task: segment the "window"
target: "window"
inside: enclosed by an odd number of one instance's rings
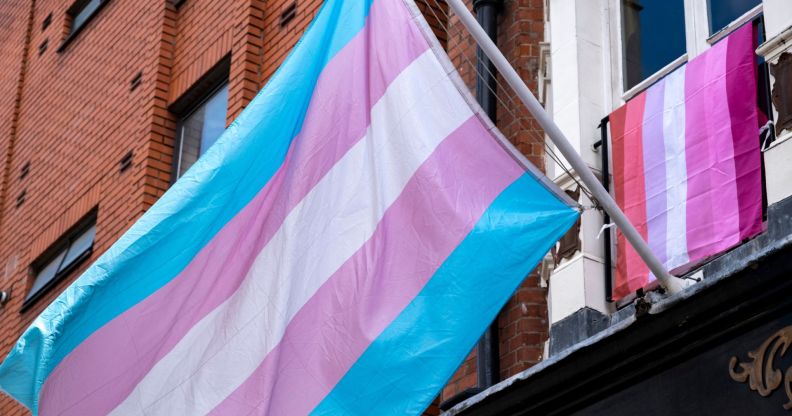
[[[622,12],[625,89],[628,90],[686,53],[684,5],[684,0],[621,0]]]
[[[200,104],[179,121],[177,132],[179,151],[176,169],[177,178],[184,174],[206,151],[219,137],[225,129],[228,97],[228,85],[227,83],[214,91]]]
[[[89,258],[92,252],[96,229],[96,214],[93,213],[72,231],[66,234],[39,259],[35,261],[31,268],[35,276],[33,283],[23,302],[23,308],[37,299],[58,281],[76,268],[80,263]]]
[[[708,5],[710,28],[710,34],[713,34],[721,30],[755,7],[761,4],[761,0],[709,0]]]
[[[71,19],[71,24],[69,28],[69,35],[76,33],[93,15],[106,0],[79,0],[74,3],[68,11],[68,14]]]

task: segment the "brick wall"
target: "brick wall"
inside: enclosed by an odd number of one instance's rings
[[[505,379],[530,367],[543,359],[544,345],[549,335],[547,311],[547,289],[541,286],[538,273],[534,272],[525,281],[504,308],[499,319],[500,330],[501,378]],[[543,0],[505,0],[501,18],[498,44],[534,93],[536,93],[540,51],[539,44],[543,39]],[[498,92],[509,108],[499,105],[498,112],[498,127],[534,165],[544,170],[544,133],[509,87],[503,88]]]
[[[170,106],[186,94],[212,68],[229,55],[229,108],[226,121],[230,123],[280,65],[317,12],[321,0],[229,0],[185,0],[177,9],[170,0],[108,1],[76,37],[64,45],[69,23],[67,12],[73,0],[3,0],[0,7],[0,157],[0,290],[12,290],[11,301],[0,309],[0,357],[4,357],[22,331],[42,309],[108,247],[166,191],[171,181],[176,122]],[[531,277],[500,316],[503,377],[508,376],[539,360],[547,331],[545,293]],[[32,281],[29,265],[92,209],[98,207],[97,234],[92,257],[23,313],[19,309]],[[541,0],[508,0],[502,14],[500,43],[526,79],[534,81],[541,28]],[[461,58],[475,59],[471,41],[453,29],[459,22],[446,22],[447,7],[429,0],[419,3],[436,33],[460,67],[464,78],[473,86],[474,74]],[[515,118],[500,110],[499,125],[533,161],[542,162],[542,147],[532,143],[524,125],[535,128],[522,112]],[[467,361],[437,401],[475,383],[475,361]],[[0,396],[0,416],[16,416],[28,413],[9,399]],[[119,162],[131,151],[133,155],[131,168],[121,171]],[[294,16],[283,22],[284,12],[296,4]],[[24,165],[29,166],[29,175],[19,178]],[[141,81],[134,89],[131,81],[139,77]],[[45,29],[43,23],[49,15],[51,22]],[[427,412],[436,415],[436,405]],[[442,29],[448,23],[453,30]]]
[[[0,73],[0,158],[0,229],[0,255],[5,244],[6,234],[4,224],[9,206],[16,197],[11,198],[10,184],[17,182],[17,170],[13,169],[10,157],[13,153],[16,142],[19,113],[19,90],[24,80],[24,71],[26,63],[26,48],[29,43],[31,5],[28,1],[20,0],[0,1],[0,67],[5,68]],[[4,354],[18,335],[21,326],[16,315],[10,316],[4,309],[0,324],[0,353]],[[0,398],[0,414],[7,415],[21,414],[19,408],[8,399]],[[6,260],[6,256],[2,256],[0,266],[0,284],[7,290],[14,278],[6,275]]]

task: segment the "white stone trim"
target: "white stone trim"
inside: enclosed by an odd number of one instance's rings
[[[788,52],[792,47],[792,26],[789,26],[780,33],[762,44],[756,49],[756,53],[764,58],[768,62],[774,61],[784,52]]]

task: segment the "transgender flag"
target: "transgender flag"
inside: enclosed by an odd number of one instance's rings
[[[611,114],[613,177],[616,200],[659,259],[670,270],[688,266],[733,247],[762,231],[762,192],[760,159],[753,29],[747,24],[702,54],[664,78]],[[616,285],[613,296],[620,298],[634,292],[654,279],[647,267],[632,247],[627,244],[622,234],[618,233]]]
[[[417,414],[428,405],[520,282],[578,217],[576,208],[513,156],[507,145],[470,99],[413,4],[400,0],[328,0],[297,47],[264,89],[215,144],[122,238],[46,309],[24,333],[0,368],[0,387],[38,415],[182,415]]]

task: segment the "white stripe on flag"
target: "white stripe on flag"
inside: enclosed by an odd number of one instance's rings
[[[150,371],[127,399],[113,411],[114,415],[139,414],[155,415],[206,414],[244,382],[280,340],[289,321],[325,281],[370,238],[385,211],[396,199],[419,166],[428,158],[439,143],[473,114],[431,51],[427,51],[400,74],[388,88],[383,98],[373,107],[371,125],[365,137],[353,147],[290,213],[279,230],[258,256],[240,289],[227,301],[204,318]]]
[[[666,250],[667,254],[666,267],[672,269],[688,262],[686,213],[687,189],[687,181],[685,135],[685,66],[668,75],[665,82],[663,122],[663,132],[665,148],[667,199],[667,243]]]

